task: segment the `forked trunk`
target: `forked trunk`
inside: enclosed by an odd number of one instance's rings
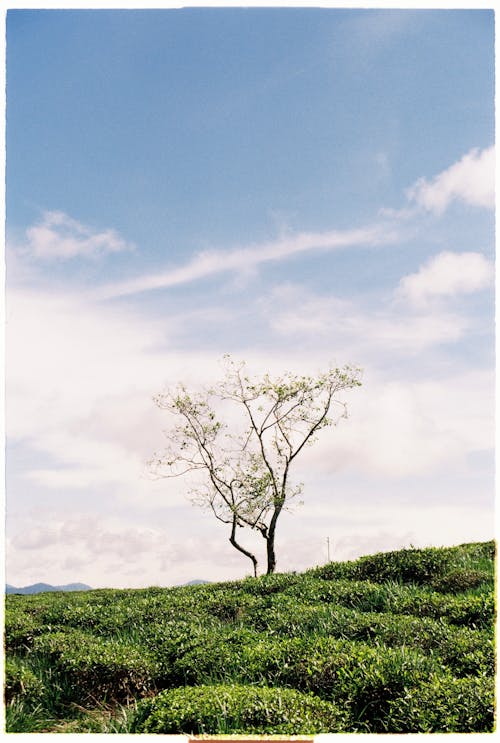
[[[237,524],[235,516],[233,518],[231,534],[229,540],[233,547],[249,558],[252,562],[253,566],[254,577],[257,577],[257,568],[258,564],[257,560],[253,554],[242,546],[237,542],[235,537]]]

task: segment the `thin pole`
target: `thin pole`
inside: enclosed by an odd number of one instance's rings
[[[327,552],[328,562],[330,562],[330,539],[331,538],[327,537]]]

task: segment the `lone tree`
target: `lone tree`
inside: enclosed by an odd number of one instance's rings
[[[290,480],[291,466],[304,448],[314,442],[319,431],[328,426],[335,426],[341,418],[347,418],[347,404],[337,398],[338,393],[360,385],[360,369],[349,366],[329,370],[316,376],[302,376],[286,373],[281,377],[272,379],[267,374],[260,380],[252,380],[247,376],[245,362],[236,363],[225,355],[225,377],[215,387],[191,394],[182,384],[175,390],[159,394],[154,399],[158,407],[175,415],[175,425],[166,435],[168,444],[164,451],[157,453],[149,463],[152,473],[159,477],[177,477],[192,472],[201,472],[203,481],[191,491],[193,502],[209,509],[219,521],[230,525],[230,544],[252,561],[254,575],[257,575],[258,562],[255,555],[237,540],[238,529],[247,528],[259,533],[265,541],[267,560],[267,574],[273,573],[276,567],[275,538],[279,515],[302,491],[302,484],[292,484]],[[235,411],[235,407],[239,422],[230,425],[219,420],[220,413],[225,410],[232,421],[235,417]]]

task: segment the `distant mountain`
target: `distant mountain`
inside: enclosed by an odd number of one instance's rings
[[[195,579],[181,585],[186,586],[190,586],[206,584],[210,583],[211,582],[203,579]]]
[[[35,594],[43,592],[74,591],[78,591],[91,590],[91,587],[82,583],[74,583],[58,586],[54,586],[44,583],[38,583],[21,588],[6,584],[6,594]]]

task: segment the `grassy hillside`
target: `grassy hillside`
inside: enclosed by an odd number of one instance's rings
[[[165,589],[115,590],[6,596],[6,715],[8,732],[280,733],[285,734],[329,732],[490,732],[494,724],[494,543],[487,542],[440,549],[404,550],[365,557],[353,562],[333,563],[299,574],[281,574],[232,582]]]

